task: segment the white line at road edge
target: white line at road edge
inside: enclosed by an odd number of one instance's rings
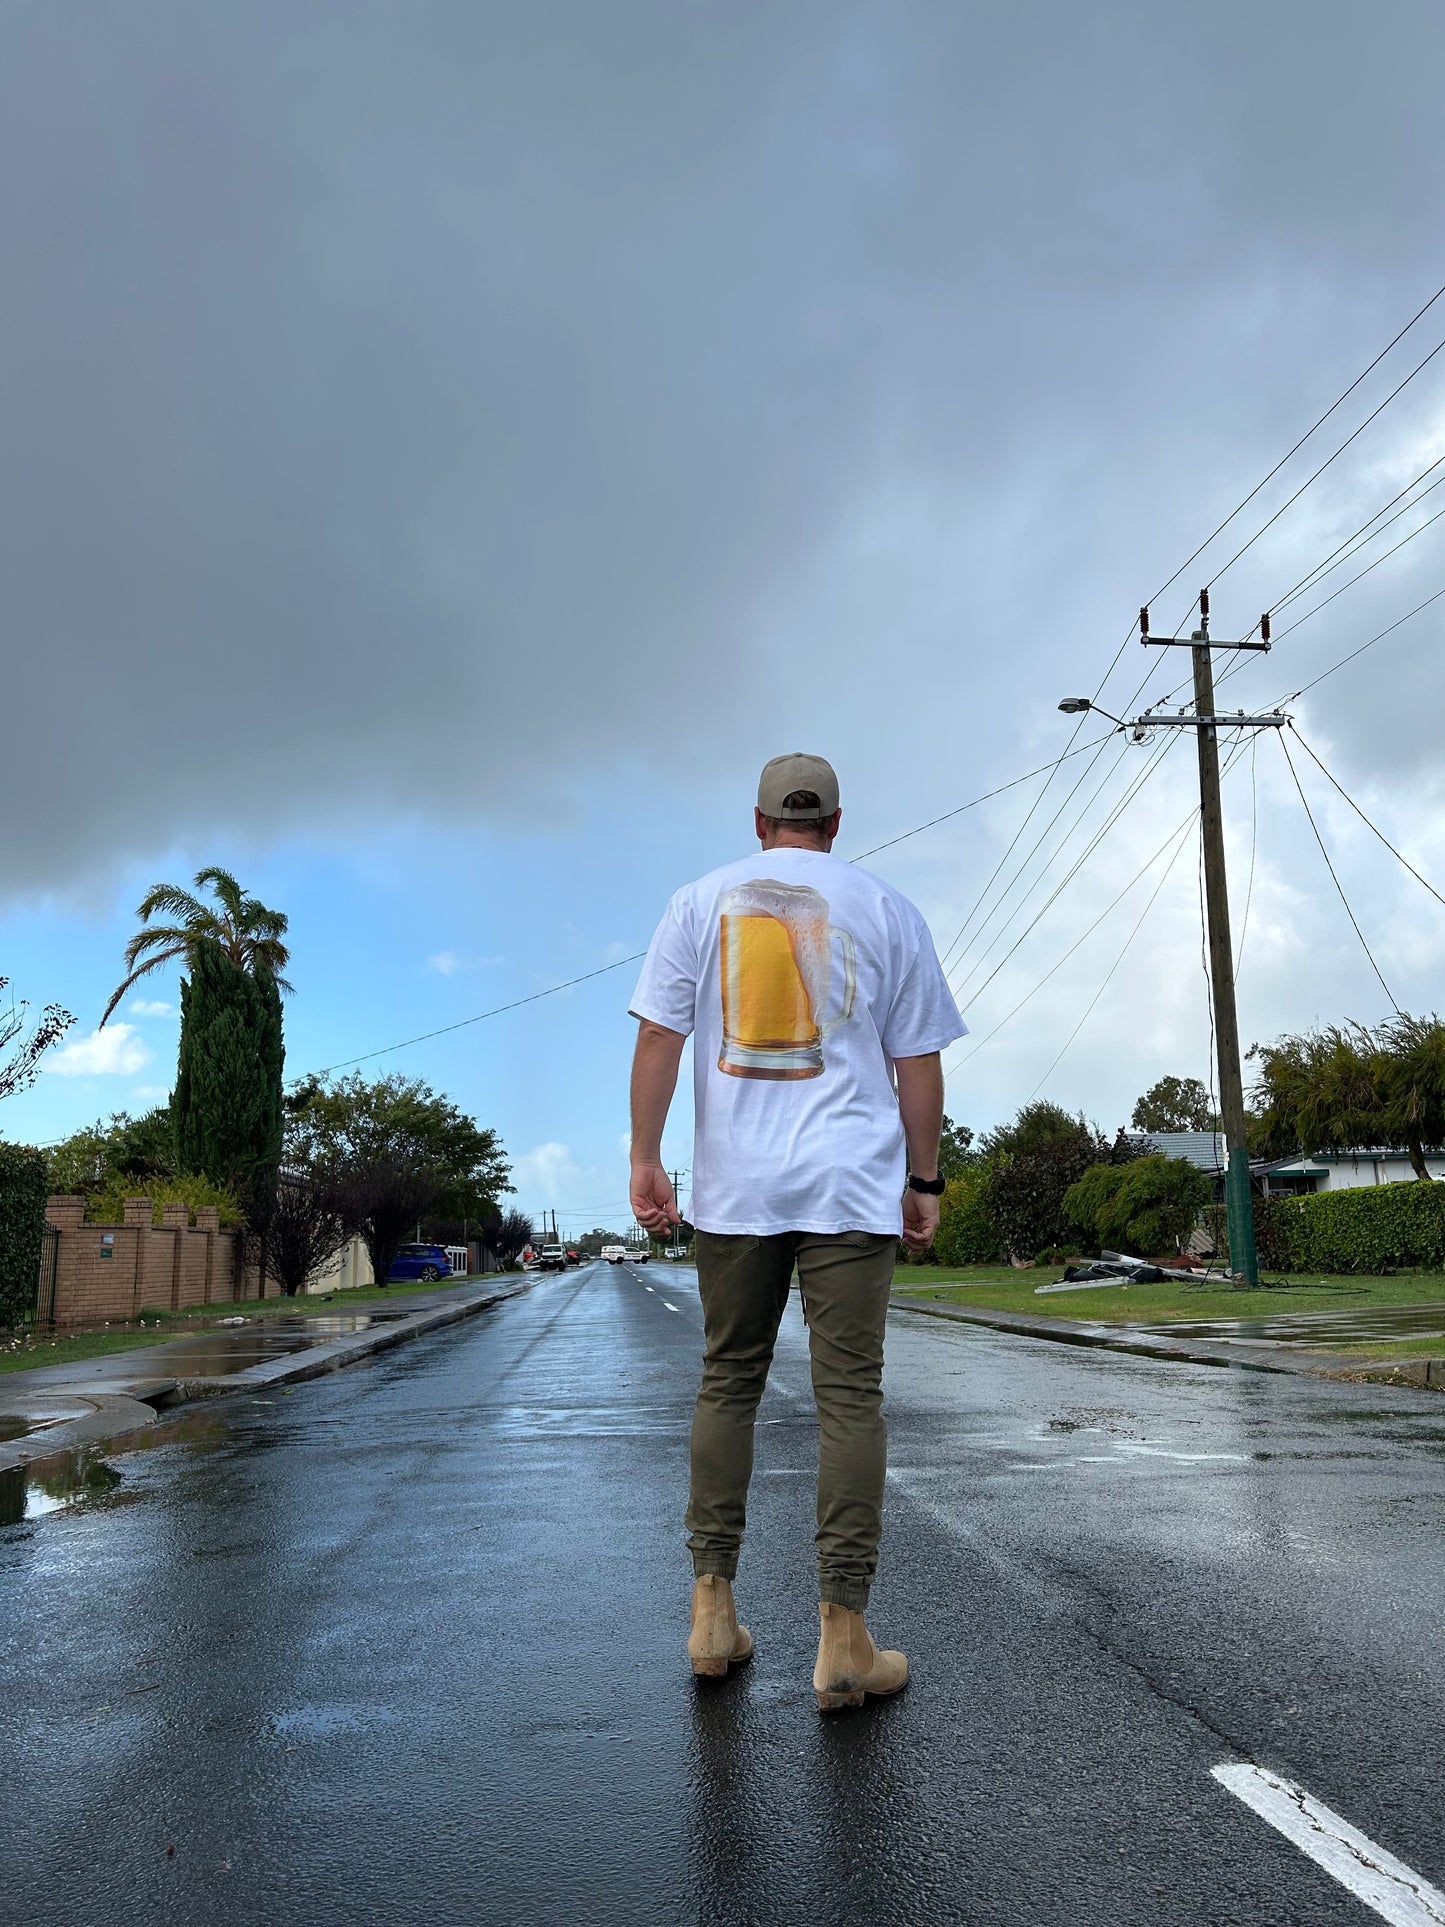
[[[678,1312],[679,1308],[665,1300],[662,1302],[667,1310],[674,1312]]]
[[[1445,1921],[1445,1895],[1298,1786],[1251,1764],[1228,1762],[1212,1768],[1213,1777],[1394,1927],[1440,1927]]]

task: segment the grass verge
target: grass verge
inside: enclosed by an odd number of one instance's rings
[[[895,1270],[894,1291],[926,1298],[1021,1315],[1102,1323],[1160,1322],[1220,1318],[1276,1318],[1289,1312],[1360,1309],[1445,1301],[1445,1273],[1401,1273],[1387,1277],[1291,1275],[1270,1280],[1268,1288],[1253,1290],[1234,1289],[1224,1284],[1165,1281],[1157,1284],[1119,1284],[1036,1296],[1034,1287],[1062,1276],[1053,1267],[1019,1271],[1006,1267],[975,1267],[963,1270],[903,1265]],[[1389,1345],[1387,1350],[1404,1352],[1404,1345]]]
[[[54,1340],[40,1339],[29,1341],[21,1340],[14,1348],[0,1351],[0,1374],[84,1360],[153,1345],[175,1334],[160,1330],[141,1331],[135,1327],[82,1334]]]

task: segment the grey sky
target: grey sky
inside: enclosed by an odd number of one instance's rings
[[[0,246],[6,272],[0,579],[6,583],[7,694],[45,725],[8,733],[3,773],[5,887],[51,888],[175,835],[430,806],[441,776],[385,755],[398,717],[432,711],[487,733],[488,759],[445,785],[447,811],[507,812],[534,716],[600,731],[594,780],[629,776],[611,729],[651,702],[690,716],[686,766],[706,782],[752,762],[759,707],[853,753],[865,786],[880,705],[905,704],[915,777],[892,810],[901,825],[1057,742],[1055,685],[1092,682],[1135,602],[1433,287],[1443,257],[1438,96],[1445,18],[1430,5],[784,5],[195,5],[10,7],[0,63]],[[1380,717],[1352,704],[1338,726],[1356,756]],[[1286,545],[1258,586],[1240,569],[1242,612],[1290,568]],[[1403,653],[1370,684],[1390,699]],[[1319,529],[1293,532],[1313,561]]]

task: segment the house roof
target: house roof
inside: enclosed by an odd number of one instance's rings
[[[1186,1160],[1200,1169],[1214,1175],[1222,1174],[1228,1165],[1223,1133],[1205,1131],[1183,1132],[1148,1132],[1133,1134],[1135,1141],[1145,1143],[1152,1152]]]

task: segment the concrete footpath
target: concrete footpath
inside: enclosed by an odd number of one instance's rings
[[[1302,1350],[1298,1344],[1277,1340],[1246,1341],[1171,1335],[1161,1329],[996,1312],[893,1292],[890,1308],[987,1327],[996,1331],[1078,1346],[1107,1349],[1151,1358],[1277,1373],[1424,1387],[1445,1391],[1445,1358],[1391,1358]]]
[[[184,1403],[298,1382],[335,1371],[399,1344],[469,1318],[532,1288],[534,1278],[514,1276],[410,1297],[398,1304],[374,1300],[349,1312],[342,1302],[333,1313],[270,1313],[231,1327],[211,1326],[130,1351],[0,1375],[0,1472],[84,1446],[96,1446],[156,1423],[160,1415]]]

